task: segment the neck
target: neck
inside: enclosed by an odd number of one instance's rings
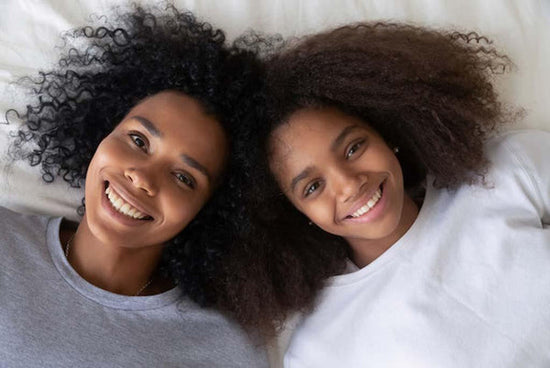
[[[125,247],[120,244],[114,244],[101,240],[94,236],[87,225],[85,215],[76,231],[62,234],[61,239],[65,251],[69,238],[70,244],[68,256],[68,260],[79,275],[92,284],[102,289],[118,294],[132,296],[150,294],[145,290],[141,290],[152,279],[161,257],[162,251],[162,245],[147,247],[135,248]],[[148,285],[147,289],[154,289]]]
[[[405,195],[401,216],[398,225],[394,231],[385,237],[373,240],[369,239],[348,239],[352,255],[352,261],[360,268],[364,267],[372,262],[385,252],[403,236],[410,228],[418,216],[419,209],[416,203],[407,195]]]

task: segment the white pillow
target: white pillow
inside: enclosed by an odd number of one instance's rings
[[[231,40],[249,28],[270,33],[280,33],[284,36],[296,36],[319,31],[351,22],[374,20],[387,20],[411,22],[418,25],[451,28],[463,31],[476,31],[492,39],[510,56],[517,66],[517,70],[499,80],[498,87],[504,101],[524,108],[528,114],[524,120],[509,128],[534,127],[550,130],[550,38],[550,1],[539,0],[338,0],[175,0],[175,6],[193,11],[198,16],[225,30]],[[58,55],[57,45],[61,45],[60,36],[66,30],[86,23],[95,16],[108,13],[113,4],[127,5],[130,1],[118,0],[2,0],[0,6],[0,204],[18,211],[60,215],[76,219],[76,210],[84,191],[68,187],[61,179],[50,185],[42,183],[39,170],[20,162],[13,163],[6,156],[9,132],[17,128],[16,124],[5,125],[4,113],[11,107],[23,108],[27,99],[12,83],[18,77],[35,74],[38,70],[53,67]],[[281,353],[287,341],[288,332],[279,339],[279,345],[272,352],[273,367],[281,366]],[[150,4],[152,1],[134,1],[140,4]]]

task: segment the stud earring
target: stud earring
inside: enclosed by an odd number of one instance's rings
[[[399,151],[399,147],[397,146],[396,145],[393,149],[394,154],[397,154]]]

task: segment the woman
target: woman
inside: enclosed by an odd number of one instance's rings
[[[486,367],[549,366],[550,333],[545,327],[550,321],[550,274],[550,170],[543,160],[550,155],[550,133],[528,131],[492,137],[501,125],[519,115],[501,106],[492,84],[492,76],[508,69],[511,62],[492,48],[484,37],[430,30],[406,25],[381,23],[342,27],[294,42],[268,62],[269,111],[247,149],[249,172],[255,183],[242,186],[251,192],[248,205],[253,225],[227,265],[238,268],[239,259],[246,259],[250,275],[240,274],[231,281],[241,282],[252,307],[242,312],[241,317],[271,330],[293,311],[309,312],[295,330],[285,357],[285,367]],[[255,262],[245,257],[248,252],[257,255]]]
[[[237,122],[251,118],[256,97],[256,58],[247,51],[226,47],[223,33],[172,7],[159,11],[138,8],[98,27],[83,27],[66,36],[69,50],[60,60],[59,69],[44,73],[31,83],[36,99],[21,116],[24,123],[11,150],[42,168],[44,181],[51,182],[58,176],[75,187],[85,183],[85,204],[79,225],[57,218],[22,215],[3,209],[0,240],[3,255],[0,268],[0,353],[2,364],[11,367],[80,366],[109,367],[255,366],[268,367],[265,353],[231,319],[208,307],[218,305],[218,262],[224,253],[223,242],[229,231],[225,223],[233,198],[226,195],[232,183],[222,184],[225,170],[233,165],[229,154]]]

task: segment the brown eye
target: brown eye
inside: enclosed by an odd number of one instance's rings
[[[315,181],[306,187],[304,196],[307,197],[315,192],[321,185],[322,184],[318,181]]]
[[[181,173],[175,173],[174,175],[178,181],[179,181],[190,188],[193,189],[196,187],[195,181],[191,176]]]
[[[348,149],[345,155],[346,160],[347,159],[349,159],[364,145],[365,141],[366,140],[362,140],[352,144]]]
[[[145,151],[147,150],[147,144],[145,140],[141,135],[134,133],[130,133],[129,136],[130,138],[134,144],[136,146],[141,149]]]

